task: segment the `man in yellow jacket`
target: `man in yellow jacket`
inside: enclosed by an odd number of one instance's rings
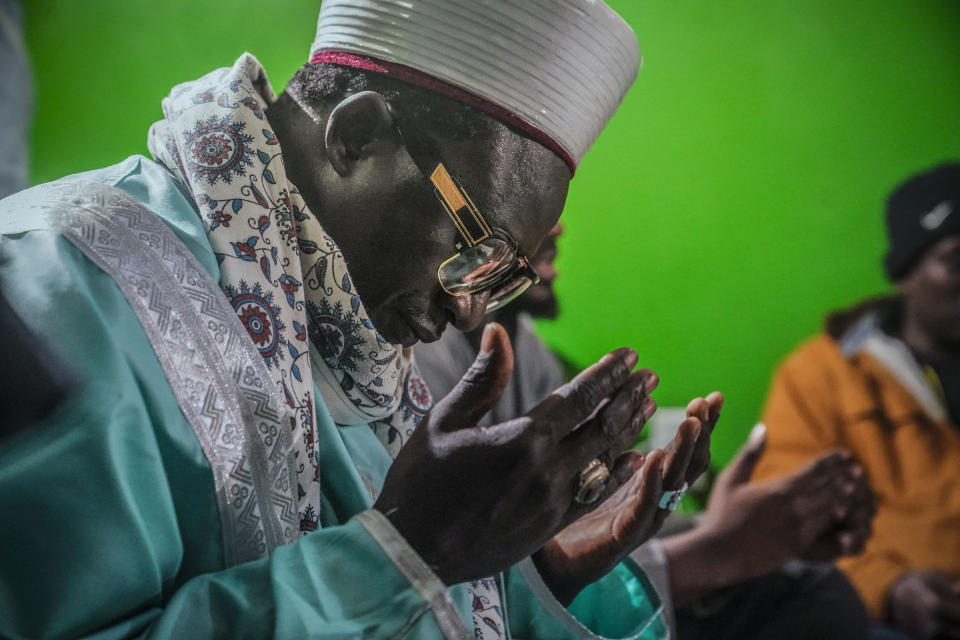
[[[776,372],[764,416],[769,431],[767,451],[754,476],[761,480],[784,475],[833,447],[849,448],[865,467],[878,498],[874,534],[862,554],[838,562],[862,595],[873,616],[921,637],[960,638],[960,163],[947,163],[915,176],[898,187],[888,199],[886,217],[890,248],[885,261],[887,274],[897,288],[898,296],[870,300],[828,318],[824,332],[799,347]]]

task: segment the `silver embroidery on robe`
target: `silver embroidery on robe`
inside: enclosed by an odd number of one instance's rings
[[[299,537],[295,468],[293,464],[290,429],[293,415],[276,389],[264,363],[222,291],[191,252],[164,223],[139,202],[115,187],[97,183],[60,182],[41,186],[32,208],[40,210],[33,227],[56,229],[114,280],[141,322],[182,411],[195,432],[212,470],[228,567],[265,556]]]

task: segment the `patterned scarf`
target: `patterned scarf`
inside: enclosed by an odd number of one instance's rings
[[[313,388],[315,384],[335,423],[342,425],[368,423],[394,459],[433,403],[428,390],[416,372],[411,351],[389,343],[376,331],[351,280],[342,253],[305,204],[295,186],[287,180],[281,149],[262,110],[276,99],[262,66],[251,54],[243,54],[232,67],[215,70],[197,80],[177,85],[161,103],[165,118],[152,126],[147,140],[150,152],[187,187],[206,221],[207,236],[219,264],[221,286],[268,366],[274,381],[297,416],[292,426],[297,464],[301,533],[314,531],[319,524],[320,491]],[[475,638],[504,638],[499,594],[492,578],[472,583]]]

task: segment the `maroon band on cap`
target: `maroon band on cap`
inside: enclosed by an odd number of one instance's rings
[[[402,64],[394,63],[367,56],[327,50],[314,52],[309,61],[310,64],[328,63],[365,70],[386,75],[407,83],[427,89],[468,105],[492,116],[519,130],[556,153],[568,166],[572,177],[576,170],[576,164],[570,154],[555,140],[544,132],[505,108],[495,104],[464,89]]]

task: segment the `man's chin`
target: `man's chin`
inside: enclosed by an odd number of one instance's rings
[[[413,332],[409,325],[397,314],[390,314],[368,313],[370,321],[381,338],[386,342],[390,344],[405,347],[411,346],[417,342],[417,337]]]
[[[403,325],[396,330],[386,334],[381,332],[381,336],[389,343],[403,347],[411,347],[421,341],[409,326]]]

